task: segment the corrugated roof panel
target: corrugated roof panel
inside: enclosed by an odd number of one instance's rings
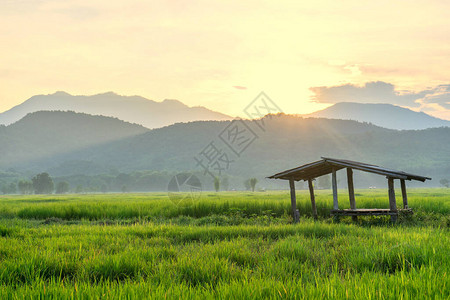
[[[394,170],[370,164],[348,160],[330,158],[322,157],[322,160],[303,165],[296,168],[290,169],[273,175],[267,178],[276,179],[284,179],[304,180],[313,179],[328,174],[332,172],[333,167],[338,170],[344,168],[350,168],[376,174],[383,175],[397,179],[416,180],[424,182],[426,180],[431,180],[431,178]]]

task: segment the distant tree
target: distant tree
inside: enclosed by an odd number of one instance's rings
[[[75,188],[75,193],[79,194],[83,192],[83,186],[81,185],[77,185],[76,190]]]
[[[216,192],[219,192],[220,188],[220,181],[219,177],[215,177],[214,180],[214,187]]]
[[[30,181],[28,181],[22,180],[18,182],[18,189],[20,193],[25,195],[26,194],[32,194],[34,190],[33,183]]]
[[[250,179],[249,180],[250,186],[253,193],[255,191],[256,185],[258,181],[256,178],[252,178]]]
[[[10,183],[9,188],[10,193],[13,194],[17,193],[17,187],[15,183]]]
[[[8,186],[6,185],[2,185],[0,191],[1,189],[2,194],[6,195],[7,193],[8,195]]]
[[[128,193],[129,191],[129,187],[128,189],[127,185],[123,185],[121,189],[122,193]]]
[[[444,186],[445,187],[449,188],[450,184],[450,181],[449,180],[444,178],[445,179],[441,179],[440,182],[440,184]]]
[[[133,177],[129,174],[121,173],[120,174],[116,176],[115,180],[117,188],[118,187],[122,187],[127,186],[125,187],[131,186]]]
[[[101,192],[103,193],[107,193],[108,189],[107,185],[106,184],[102,184],[101,187]]]
[[[70,187],[68,182],[62,181],[64,182],[58,182],[57,186],[56,187],[56,194],[64,194],[68,192],[69,192]]]
[[[223,177],[221,181],[222,189],[222,190],[227,191],[229,190],[229,178],[227,177]]]
[[[251,188],[250,179],[248,179],[244,181],[244,186],[246,190],[250,190]]]
[[[304,189],[305,188],[304,183],[303,181],[297,181],[299,182],[295,182],[295,186],[300,190],[300,189]]]
[[[15,183],[11,183],[8,185],[3,185],[1,189],[1,192],[4,194],[15,194],[17,192],[17,188]]]
[[[36,194],[50,194],[53,192],[54,188],[54,184],[52,179],[48,173],[43,173],[36,175],[32,180],[35,193]]]
[[[319,188],[326,189],[332,188],[331,187],[331,182],[330,175],[325,175],[320,177],[319,176],[317,184]]]

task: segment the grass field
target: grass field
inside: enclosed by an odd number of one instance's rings
[[[136,194],[20,196],[0,196],[0,299],[123,298],[219,298],[223,299],[298,298],[334,299],[339,298],[384,299],[446,299],[450,297],[450,256],[450,189],[416,189],[409,192],[409,204],[415,211],[415,215],[401,217],[397,225],[392,225],[387,217],[366,217],[353,224],[350,218],[343,218],[340,223],[334,223],[329,214],[332,203],[331,191],[317,191],[319,222],[312,221],[308,194],[304,191],[298,191],[298,206],[302,215],[300,224],[291,224],[289,194],[285,192],[244,193],[240,192],[204,193],[200,199],[189,205],[174,205],[164,193]],[[357,207],[388,208],[387,190],[356,190]],[[344,189],[340,195],[340,207],[349,207]]]

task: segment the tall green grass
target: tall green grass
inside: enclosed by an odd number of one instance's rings
[[[324,224],[319,222],[305,221],[297,225],[251,226],[189,226],[144,224],[131,226],[55,225],[26,228],[17,224],[11,226],[10,236],[0,238],[0,298],[29,295],[78,296],[87,295],[95,297],[109,289],[109,296],[113,298],[123,293],[129,295],[144,296],[146,292],[158,297],[164,294],[190,296],[232,296],[231,290],[243,297],[277,296],[279,291],[283,297],[298,297],[348,295],[394,298],[400,295],[416,298],[426,293],[430,297],[450,296],[448,279],[450,244],[449,231],[426,228],[389,227],[365,228],[354,225],[336,224]]]
[[[296,299],[418,299],[422,298],[445,299],[450,298],[450,233],[448,227],[441,221],[449,218],[448,209],[450,193],[443,189],[415,190],[410,193],[410,206],[416,209],[415,218],[396,225],[365,218],[365,223],[334,223],[326,213],[332,205],[330,191],[318,191],[317,200],[321,208],[321,220],[316,222],[309,218],[310,203],[306,193],[302,191],[297,196],[302,216],[300,224],[290,224],[288,192],[251,193],[209,193],[191,206],[174,206],[165,194],[33,196],[0,197],[0,299],[123,299],[196,299],[200,298],[239,299],[283,298]],[[387,207],[385,191],[357,191],[357,207]],[[348,200],[343,192],[340,196],[343,206]]]
[[[288,192],[243,193],[239,192],[223,192],[219,193],[204,193],[200,199],[188,205],[175,205],[165,193],[137,194],[68,195],[0,197],[0,218],[40,219],[57,218],[64,220],[88,220],[158,218],[169,219],[181,216],[185,217],[200,218],[213,215],[233,215],[237,214],[247,217],[263,215],[277,217],[290,215],[290,198]],[[409,196],[409,206],[419,213],[419,217],[424,218],[423,214],[431,214],[431,218],[438,219],[442,217],[446,218],[450,213],[450,192],[444,189],[411,190]],[[356,203],[358,208],[389,208],[386,190],[357,190],[356,195]],[[332,207],[332,196],[331,191],[317,191],[317,205],[318,213],[321,218],[328,218]],[[297,196],[297,206],[302,216],[311,217],[311,205],[307,191],[298,191]],[[340,208],[349,208],[348,196],[343,190],[339,195]],[[398,194],[397,207],[402,207],[401,198]]]

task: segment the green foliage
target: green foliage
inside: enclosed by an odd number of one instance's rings
[[[0,202],[0,217],[44,220],[53,217],[68,221],[81,220],[125,219],[144,218],[166,220],[182,217],[202,218],[212,216],[240,216],[246,218],[254,216],[269,215],[275,218],[282,218],[290,213],[290,197],[288,191],[270,191],[253,193],[237,192],[203,193],[201,197],[189,206],[176,206],[169,199],[167,193],[133,194],[111,194],[71,195],[25,196],[3,197]],[[409,224],[422,224],[425,220],[427,224],[445,227],[450,213],[449,190],[444,188],[439,189],[409,189],[408,198],[409,206],[415,211],[414,216],[400,220]],[[356,190],[356,207],[361,208],[390,208],[386,190]],[[331,191],[316,190],[316,204],[320,219],[328,220],[333,204]],[[309,191],[297,191],[297,207],[302,217],[311,217],[311,203],[309,197]],[[348,195],[347,190],[339,190],[339,208],[349,208]],[[397,199],[401,199],[401,191],[396,190]],[[397,201],[399,207],[402,201]],[[381,217],[375,220],[385,220]]]
[[[219,192],[220,188],[220,179],[219,177],[215,177],[214,180],[214,188],[216,192]]]
[[[330,175],[325,175],[320,177],[319,177],[317,181],[318,187],[322,189],[330,189],[331,187],[331,180]]]
[[[255,191],[256,185],[258,181],[256,178],[250,178],[249,181],[250,186],[253,193]]]
[[[54,161],[56,155],[96,146],[100,144],[129,137],[148,132],[146,128],[139,125],[127,123],[111,117],[97,116],[73,112],[53,111],[40,111],[29,114],[19,121],[1,129],[0,136],[0,144],[2,144],[2,155],[0,159],[0,166],[6,168],[14,166],[19,162],[22,164],[38,160],[45,161],[36,168],[47,168],[50,156]],[[90,162],[86,162],[81,155],[75,162],[73,158],[63,160],[61,167],[72,174],[88,174],[102,167]],[[57,168],[52,174],[61,172]],[[34,163],[32,167],[37,167]]]
[[[245,188],[245,190],[249,191],[251,188],[250,179],[246,179],[243,183]]]
[[[9,183],[11,184],[6,184],[1,187],[1,190],[3,194],[15,194],[17,192],[17,188],[15,183]]]
[[[75,193],[78,194],[82,193],[83,191],[83,186],[81,185],[77,185],[76,190],[75,188]]]
[[[149,131],[140,127],[106,118],[57,112],[53,114],[34,114],[16,124],[4,128],[0,138],[3,155],[0,159],[0,168],[19,167],[20,161],[20,169],[47,170],[56,179],[67,181],[74,187],[80,184],[87,188],[95,188],[99,191],[102,184],[107,185],[109,191],[120,192],[122,185],[127,185],[131,191],[161,191],[171,178],[163,180],[163,175],[153,174],[159,172],[177,173],[181,170],[192,170],[192,158],[199,153],[199,145],[206,145],[227,126],[227,122],[210,121],[179,124]],[[277,115],[265,120],[265,130],[240,157],[230,157],[233,161],[227,171],[231,188],[242,189],[242,181],[255,176],[267,188],[281,188],[283,183],[275,181],[263,181],[266,176],[316,160],[321,156],[344,158],[370,163],[434,178],[432,182],[426,184],[437,186],[440,178],[445,178],[449,175],[450,155],[450,128],[435,128],[426,130],[396,131],[352,121],[305,118],[283,115]],[[356,187],[380,186],[386,180],[380,176],[376,182],[359,175],[355,181]],[[136,170],[153,170],[140,175]],[[54,167],[49,169],[49,156]],[[76,178],[78,174],[84,174],[86,178]],[[131,183],[118,183],[129,179]],[[214,190],[212,183],[207,189]],[[20,179],[29,175],[23,173]],[[118,176],[122,173],[130,176]],[[91,182],[74,182],[78,180]],[[65,177],[72,176],[70,181]]]
[[[50,194],[53,192],[54,188],[54,184],[52,179],[48,173],[40,173],[33,177],[32,180],[33,185],[35,194]]]
[[[24,195],[32,194],[34,191],[33,183],[30,181],[22,180],[18,182],[18,188],[20,193]]]
[[[225,176],[221,178],[221,183],[223,191],[229,191],[230,189],[230,184],[229,177],[227,176]]]
[[[100,189],[102,193],[106,193],[108,190],[108,186],[106,184],[102,184]]]
[[[62,181],[63,182],[58,182],[58,184],[56,186],[56,194],[64,194],[69,192],[70,188],[70,186],[68,182]]]

